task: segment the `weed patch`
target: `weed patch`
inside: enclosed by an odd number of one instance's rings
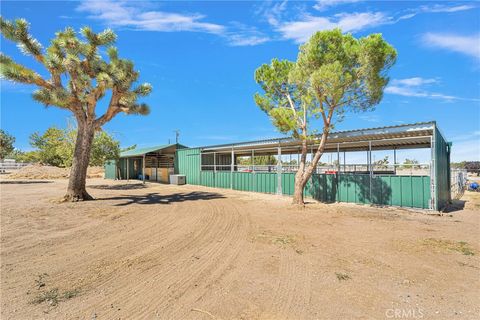
[[[336,272],[335,274],[338,280],[341,281],[345,281],[351,279],[351,278],[348,274],[344,273],[342,273]]]
[[[430,238],[423,240],[423,245],[438,251],[438,250],[445,251],[452,251],[460,253],[464,255],[474,255],[475,253],[468,243],[464,241],[460,241],[456,242],[456,241],[437,239],[433,238]]]

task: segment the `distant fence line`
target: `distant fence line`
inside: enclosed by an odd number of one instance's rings
[[[463,169],[452,169],[451,172],[451,195],[452,199],[458,199],[462,196],[465,189],[465,187],[467,183],[467,170]]]

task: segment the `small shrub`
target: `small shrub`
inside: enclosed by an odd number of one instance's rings
[[[351,278],[348,274],[344,273],[335,272],[336,276],[339,281],[345,281],[351,279]]]

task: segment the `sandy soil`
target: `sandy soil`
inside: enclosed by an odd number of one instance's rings
[[[27,179],[31,180],[40,179],[61,179],[68,178],[70,173],[70,168],[61,168],[53,166],[42,165],[38,164],[34,164],[23,167],[17,170],[12,170],[3,178],[10,179]],[[89,167],[87,170],[87,178],[104,178],[104,167]]]
[[[289,206],[290,198],[192,186],[127,183],[96,179],[88,181],[90,192],[99,200],[83,203],[56,203],[66,188],[67,180],[45,181],[1,181],[1,319],[394,319],[403,314],[403,319],[478,319],[480,302],[480,238],[480,194],[466,194],[464,200],[457,202],[456,211],[440,216],[392,208],[374,208],[357,205],[312,203],[302,210]]]

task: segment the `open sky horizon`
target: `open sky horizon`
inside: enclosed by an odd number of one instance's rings
[[[452,161],[480,160],[480,2],[395,1],[381,2],[356,0],[290,1],[177,1],[173,2],[139,1],[1,1],[1,16],[7,19],[24,18],[31,23],[31,33],[46,47],[55,32],[70,26],[77,30],[89,25],[96,33],[111,27],[118,35],[116,43],[121,57],[131,59],[140,73],[140,81],[153,84],[153,94],[142,100],[150,105],[151,113],[147,116],[133,116],[119,115],[103,127],[126,147],[135,144],[140,147],[164,144],[175,141],[174,129],[180,130],[180,143],[189,146],[219,144],[285,136],[275,130],[268,117],[254,104],[253,95],[260,90],[253,77],[256,68],[274,58],[296,60],[299,45],[304,42],[316,31],[338,27],[359,37],[378,32],[398,50],[397,62],[390,71],[390,82],[379,105],[371,112],[349,114],[334,127],[338,131],[430,121],[436,121],[448,141],[453,143]],[[55,107],[45,108],[30,97],[35,87],[10,83],[1,79],[1,128],[16,137],[15,148],[30,151],[29,136],[34,132],[44,132],[49,126],[65,127],[73,115]],[[30,57],[22,55],[15,45],[2,37],[0,51],[41,73],[41,67]],[[104,109],[106,101],[101,101],[97,115]],[[416,155],[413,150],[404,157]]]

